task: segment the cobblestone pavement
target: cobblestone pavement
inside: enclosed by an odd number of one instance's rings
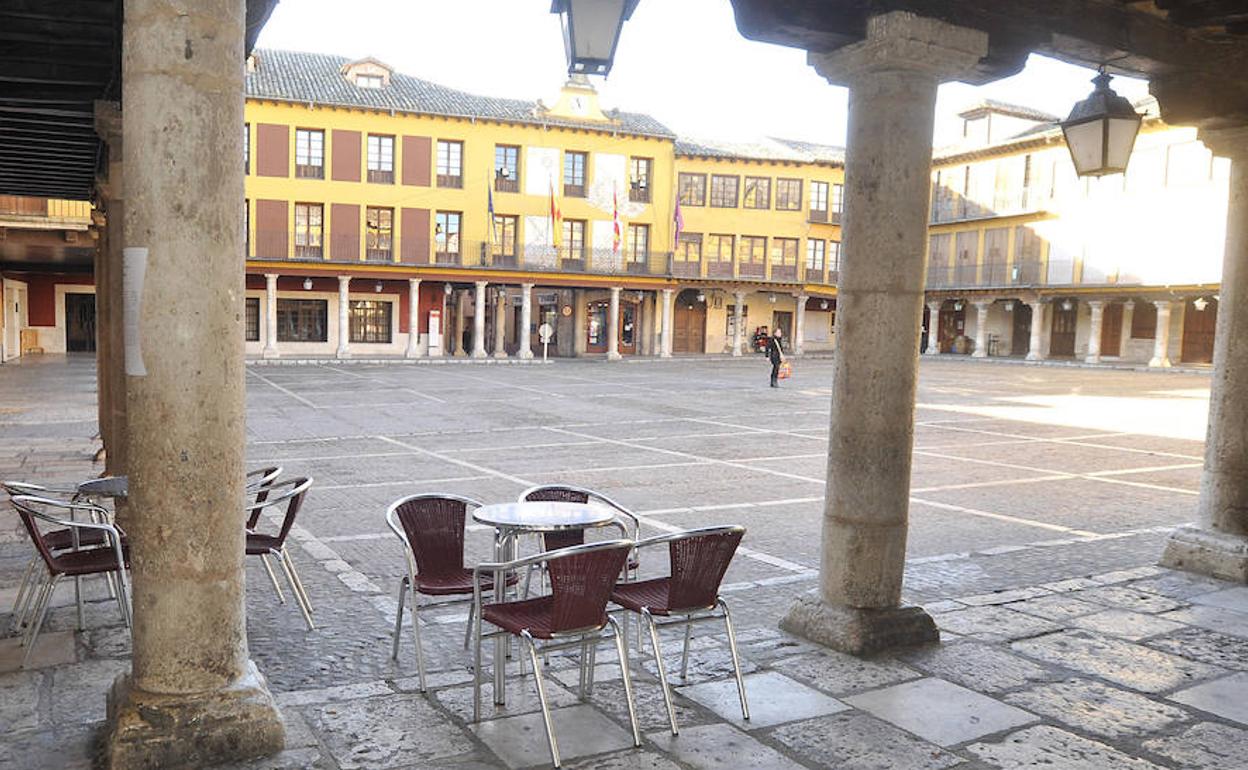
[[[816,584],[831,362],[797,361],[795,378],[778,391],[766,388],[766,367],[756,360],[558,363],[542,366],[340,364],[250,367],[248,460],[315,477],[291,549],[314,605],[318,629],[308,633],[294,604],[279,605],[259,564],[248,565],[251,652],[284,707],[289,749],[243,768],[478,768],[543,766],[548,760],[531,677],[512,676],[507,707],[471,724],[471,674],[462,644],[464,604],[421,611],[431,691],[416,693],[414,656],[407,636],[397,663],[389,655],[402,553],[382,518],[389,501],[417,491],[448,491],[492,502],[510,500],[528,484],[563,481],[597,488],[642,513],[645,535],[716,523],[742,523],[750,530],[723,586],[738,625],[753,719],[742,722],[725,641],[713,625],[700,627],[686,680],[674,677],[680,736],[671,737],[650,654],[632,654],[644,747],[632,750],[613,647],[600,648],[597,687],[581,700],[574,656],[553,655],[546,669],[565,766],[606,770],[728,767],[945,768],[1248,768],[1248,589],[1154,568],[1168,529],[1192,518],[1198,485],[1208,386],[1206,375],[924,361],[919,391],[906,599],[924,604],[942,626],[942,645],[864,661],[816,648],[777,631],[776,622],[794,596]],[[110,680],[128,665],[128,637],[98,586],[88,585],[87,631],[76,632],[71,592],[59,596],[31,670],[17,672],[15,640],[0,638],[0,723],[0,768],[89,767]],[[89,360],[53,358],[0,368],[0,479],[77,479],[94,474],[94,370]],[[28,549],[7,510],[0,519],[0,609],[10,607]],[[490,532],[472,526],[466,538],[470,561],[489,557]],[[643,573],[662,574],[666,563],[643,560]],[[665,638],[666,653],[679,651],[679,637]]]

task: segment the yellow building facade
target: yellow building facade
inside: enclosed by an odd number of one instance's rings
[[[839,228],[830,206],[843,169],[838,149],[771,140],[753,147],[684,143],[650,116],[604,110],[587,81],[570,81],[553,105],[472,96],[397,73],[380,61],[261,50],[249,62],[245,139],[249,354],[268,356],[527,356],[540,348],[542,325],[550,325],[550,355],[668,355],[689,352],[730,353],[737,346],[727,308],[742,305],[742,327],[785,325],[790,335],[804,323],[806,308],[823,315],[812,324],[811,346],[829,346]],[[678,208],[678,183],[683,178],[702,177],[702,198],[687,190]],[[732,181],[731,200],[719,194]]]

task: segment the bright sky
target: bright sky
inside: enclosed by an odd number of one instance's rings
[[[728,139],[773,136],[844,145],[847,90],[827,84],[806,64],[804,51],[745,40],[737,30],[729,0],[642,0],[630,21],[625,24],[610,79],[595,79],[604,107],[649,113],[680,134]],[[338,54],[354,58],[371,55],[410,75],[481,95],[552,101],[567,76],[559,18],[549,12],[551,0],[281,0],[259,38],[259,46]],[[956,83],[942,86],[937,112],[937,145],[952,141],[953,114],[961,107],[983,97],[1021,103],[1064,117],[1074,103],[1090,93],[1092,71],[1034,55],[1023,73],[978,89]],[[1114,88],[1131,100],[1148,94],[1145,82],[1116,77]]]

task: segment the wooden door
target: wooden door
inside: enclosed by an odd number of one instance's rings
[[[1104,308],[1103,312],[1101,342],[1101,356],[1119,357],[1121,353],[1121,345],[1123,314],[1123,305],[1119,303],[1109,303]]]
[[[1075,353],[1075,339],[1077,324],[1077,304],[1070,302],[1068,310],[1064,309],[1063,303],[1054,303],[1051,327],[1051,342],[1049,355],[1055,357],[1073,357]]]
[[[946,303],[941,309],[939,316],[938,342],[940,353],[954,353],[955,341],[964,334],[965,326],[965,307],[956,310],[956,303]]]
[[[1032,309],[1030,305],[1016,301],[1013,306],[1012,319],[1011,356],[1024,356],[1029,352],[1030,342],[1030,329],[1032,321]]]
[[[65,295],[66,339],[66,352],[94,352],[96,348],[96,320],[95,295],[89,294],[70,293]]]
[[[607,349],[607,316],[609,305],[605,300],[588,304],[588,317],[586,330],[587,336],[587,351],[593,353],[605,353]]]
[[[1192,301],[1186,302],[1183,323],[1182,345],[1180,359],[1183,363],[1212,363],[1218,304],[1217,299],[1207,299],[1203,310],[1197,310]]]
[[[705,349],[705,335],[706,309],[703,303],[677,303],[674,313],[672,348],[674,353],[703,353]]]

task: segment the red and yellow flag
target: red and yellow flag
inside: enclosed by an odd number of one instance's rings
[[[618,253],[621,243],[621,224],[619,216],[618,203],[618,193],[613,190],[613,253]]]
[[[562,230],[562,215],[556,200],[554,188],[552,179],[549,187],[550,193],[549,198],[550,210],[549,214],[551,233],[551,243],[553,247],[557,249],[561,246]]]

